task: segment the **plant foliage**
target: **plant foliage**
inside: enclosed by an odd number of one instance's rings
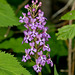
[[[18,61],[17,61],[15,57],[12,57],[14,56],[4,52],[0,52],[0,75],[31,75],[26,69],[22,67]]]
[[[71,24],[73,25],[68,25],[58,29],[58,33],[56,35],[59,37],[56,39],[60,40],[59,39],[63,40],[67,40],[67,39],[71,38],[71,39],[75,37],[75,24]]]
[[[54,67],[54,75],[58,75],[55,64]]]
[[[62,19],[60,20],[75,20],[75,10],[73,10],[69,12],[60,18]]]
[[[7,0],[0,0],[0,27],[6,27],[16,25],[14,26],[20,25],[18,18],[15,16],[15,14],[13,10],[10,6],[6,1]]]
[[[11,49],[15,52],[17,53],[24,52],[25,52],[25,48],[28,49],[30,47],[29,44],[23,43],[25,44],[22,44],[23,38],[19,37],[21,38],[14,39],[16,38],[11,38],[9,41],[7,40],[2,43],[1,42],[0,48],[7,49]]]

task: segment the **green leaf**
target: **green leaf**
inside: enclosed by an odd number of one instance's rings
[[[0,27],[6,27],[16,25],[14,26],[20,25],[19,20],[15,15],[15,14],[13,10],[10,6],[6,1],[7,0],[0,0]]]
[[[0,0],[0,2],[5,3],[3,4],[7,4],[6,0]]]
[[[60,18],[62,19],[60,20],[75,20],[75,10],[73,10],[69,12]]]
[[[19,37],[21,38],[14,39],[16,38],[12,38],[9,40],[7,40],[0,44],[0,48],[9,49],[9,48],[13,50],[13,51],[17,53],[24,52],[25,54],[25,49],[26,49],[30,48],[29,44],[26,43],[22,44],[23,38]]]
[[[56,35],[59,37],[56,39],[60,40],[59,39],[63,40],[72,39],[75,37],[75,24],[71,24],[73,25],[68,25],[58,29],[58,33]]]
[[[51,73],[50,64],[49,66],[46,62],[45,66],[46,68],[45,69],[50,73]]]
[[[0,29],[0,43],[3,39],[4,40],[11,37],[14,33],[11,29],[7,37],[4,36],[6,33],[8,29],[8,28],[3,27],[1,28]]]
[[[16,58],[9,54],[8,53],[0,52],[0,75],[31,75],[26,69],[22,67],[18,61],[17,62]]]
[[[68,54],[68,52],[66,48],[65,49],[65,44],[63,43],[66,43],[61,40],[57,40],[57,36],[56,38],[55,33],[50,33],[51,38],[49,39],[50,40],[45,43],[48,44],[49,44],[51,50],[50,55],[52,57],[56,56],[54,55],[63,56],[67,56]]]
[[[54,75],[58,75],[55,64],[54,67]]]

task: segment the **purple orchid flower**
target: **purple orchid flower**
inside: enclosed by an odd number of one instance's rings
[[[33,66],[33,69],[38,73],[39,71],[40,73],[42,69],[43,68],[39,66],[39,61],[40,60],[36,59],[36,65]]]
[[[50,57],[50,56],[49,54],[48,56],[49,58],[46,60],[48,65],[49,63],[51,66],[52,67],[53,67],[53,63]]]
[[[21,15],[19,19],[22,19],[18,21],[22,23],[23,23],[25,18],[26,18],[26,13],[22,13],[23,15],[23,19]]]
[[[30,51],[30,55],[34,55],[34,52],[38,51],[34,48],[34,44],[36,43],[33,42],[31,43],[29,43],[31,47],[32,48],[28,51]]]
[[[21,60],[25,62],[29,59],[31,59],[31,57],[29,55],[29,50],[25,49],[25,51],[26,55],[22,57],[24,58]]]
[[[42,34],[40,34],[37,36],[38,40],[36,42],[38,45],[40,42],[40,46],[41,45],[45,44],[45,38],[42,38]]]
[[[32,35],[31,37],[32,32],[30,31],[26,32],[28,31],[24,31],[24,36],[25,34],[24,41],[22,43],[25,41],[25,43],[28,43],[28,41],[32,41],[33,39]]]
[[[38,31],[37,33],[34,29],[32,32],[32,35],[30,36],[35,37],[38,35]]]
[[[46,45],[43,46],[43,51],[45,51],[46,50],[50,52],[50,49],[48,43],[46,47]]]
[[[46,62],[46,55],[43,55],[43,52],[41,50],[39,53],[38,51],[38,55],[41,56],[37,59],[39,60],[41,65],[44,66]]]

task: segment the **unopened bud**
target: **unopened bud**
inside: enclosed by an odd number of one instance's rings
[[[39,7],[42,6],[42,2],[39,2]]]
[[[32,0],[32,3],[34,3],[34,0]]]
[[[25,5],[25,8],[28,9],[29,8],[29,4]]]

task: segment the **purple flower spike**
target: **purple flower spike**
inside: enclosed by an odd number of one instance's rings
[[[41,11],[41,9],[37,9],[42,5],[42,2],[39,2],[38,4],[38,0],[32,0],[32,3],[30,7],[29,4],[25,5],[24,9],[25,7],[28,11],[27,16],[26,13],[22,13],[23,17],[21,15],[20,18],[19,22],[24,23],[24,26],[27,30],[24,31],[24,39],[22,43],[23,45],[24,42],[29,44],[31,48],[29,49],[25,49],[25,56],[23,56],[22,60],[23,62],[27,62],[28,59],[32,59],[30,58],[33,57],[35,59],[36,63],[33,67],[33,68],[37,73],[40,72],[41,72],[42,68],[42,66],[45,66],[46,61],[48,65],[49,64],[50,64],[52,68],[53,64],[53,63],[50,57],[50,55],[48,59],[47,60],[47,55],[42,54],[45,52],[43,51],[50,52],[50,49],[48,43],[46,46],[45,44],[46,40],[47,42],[49,38],[51,38],[49,34],[47,32],[48,28],[46,26],[45,28],[46,22],[47,19],[44,17],[44,12]]]

